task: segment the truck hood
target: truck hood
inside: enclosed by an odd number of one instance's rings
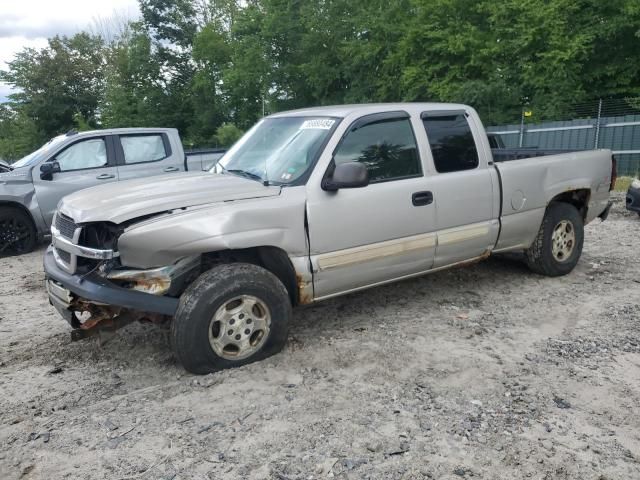
[[[119,224],[143,216],[183,208],[229,201],[276,196],[280,194],[280,186],[265,186],[256,181],[229,174],[220,174],[193,172],[194,173],[172,174],[131,180],[97,186],[76,192],[64,198],[57,207],[60,212],[70,217],[77,223],[104,221]]]
[[[0,185],[4,184],[15,183],[20,183],[31,182],[30,169],[29,167],[23,167],[10,170],[5,170],[0,167]]]

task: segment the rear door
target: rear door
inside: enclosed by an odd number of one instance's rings
[[[45,221],[49,227],[58,202],[65,196],[76,191],[93,186],[116,181],[118,173],[115,163],[115,156],[111,137],[109,135],[86,138],[81,138],[64,147],[44,162],[58,162],[61,171],[52,175],[50,179],[41,179],[39,169],[34,169],[34,185],[37,199]]]
[[[486,141],[482,143],[483,127],[474,123],[474,118],[465,110],[424,111],[421,116],[423,126],[422,133],[426,134],[430,149],[435,172],[432,178],[436,211],[437,245],[434,264],[435,268],[475,258],[484,255],[492,249],[496,242],[499,230],[499,185],[496,171],[488,165],[490,158],[483,148]]]
[[[174,155],[167,133],[163,132],[153,132],[151,133],[127,134],[114,135],[119,179],[123,180],[184,171],[184,159],[179,155]]]
[[[361,162],[367,164],[371,183],[364,188],[342,189],[336,192],[323,191],[319,181],[307,183],[307,206],[311,259],[314,275],[314,295],[317,299],[399,278],[428,270],[433,262],[436,242],[435,227],[435,209],[430,200],[430,181],[425,175],[414,133],[415,126],[420,127],[419,119],[412,120],[406,112],[387,112],[362,117],[351,124],[333,153],[333,157],[327,170],[331,170],[333,165],[346,162]]]

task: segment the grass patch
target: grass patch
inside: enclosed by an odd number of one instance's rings
[[[628,189],[631,183],[634,179],[634,177],[622,176],[624,177],[618,177],[614,188],[615,191],[619,191],[626,192]]]

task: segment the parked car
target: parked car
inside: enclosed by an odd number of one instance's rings
[[[224,153],[223,148],[185,154],[177,129],[167,128],[127,128],[123,129],[99,130],[79,133],[74,131],[55,137],[39,149],[13,164],[0,169],[0,254],[13,253],[25,253],[32,250],[39,240],[48,233],[56,206],[62,197],[78,190],[101,184],[142,177],[193,170],[208,170]]]
[[[585,224],[598,217],[605,219],[610,208],[609,193],[615,180],[611,151],[603,150],[566,154],[494,164],[485,130],[475,110],[465,105],[423,103],[322,107],[275,114],[260,121],[223,158],[212,173],[197,173],[125,182],[75,193],[62,199],[52,230],[52,245],[46,252],[44,263],[49,300],[73,328],[73,338],[81,338],[137,320],[170,321],[175,354],[187,370],[201,374],[258,360],[278,352],[285,343],[293,307],[483,259],[493,253],[523,251],[532,271],[555,277],[571,272],[581,255]]]
[[[626,196],[626,208],[630,211],[636,212],[640,216],[640,179],[634,179],[628,189]]]
[[[215,166],[215,165],[222,157],[227,150],[224,148],[211,148],[209,149],[200,149],[186,150],[185,153],[187,163],[186,170],[193,171],[208,171]]]

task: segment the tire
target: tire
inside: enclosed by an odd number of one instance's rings
[[[526,253],[528,267],[533,271],[539,274],[552,277],[566,275],[574,269],[581,255],[584,239],[584,228],[583,219],[578,210],[571,204],[558,202],[550,204],[545,213],[538,235]],[[558,229],[555,237],[558,242],[554,249],[554,233]],[[573,239],[571,247],[568,243]],[[561,237],[563,232],[565,236]]]
[[[176,356],[186,370],[195,374],[205,374],[224,369],[236,367],[264,359],[279,352],[286,343],[292,308],[287,290],[279,279],[269,271],[256,265],[240,263],[232,263],[217,266],[199,276],[182,295],[171,328],[172,343]]]
[[[18,208],[12,207],[0,207],[0,256],[25,254],[33,251],[37,244],[37,232],[30,215]]]

